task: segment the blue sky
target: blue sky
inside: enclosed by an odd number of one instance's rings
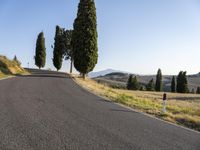
[[[99,44],[99,61],[94,71],[97,71],[109,68],[141,74],[155,74],[158,68],[162,68],[163,74],[177,74],[181,70],[186,70],[190,75],[200,71],[200,0],[111,0],[96,0],[98,22]],[[71,29],[77,12],[77,8],[79,0],[0,0],[0,53],[11,58],[16,54],[25,67],[29,61],[31,67],[35,67],[34,64],[35,45],[37,36],[39,32],[44,31],[46,40],[47,56],[47,63],[45,68],[54,68],[52,64],[52,51],[51,46],[54,42],[55,26],[59,25],[66,28]],[[62,70],[69,71],[69,62],[64,62]]]

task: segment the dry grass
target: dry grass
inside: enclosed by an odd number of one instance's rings
[[[20,66],[19,62],[11,60],[10,61],[7,57],[3,56],[0,55],[0,78],[3,78],[7,76],[21,74],[28,74],[28,72]]]
[[[155,116],[162,119],[194,129],[198,131],[200,131],[200,95],[190,94],[185,94],[167,93],[168,97],[167,106],[167,113],[163,114],[162,111],[162,97],[163,93],[161,92],[153,92],[137,91],[133,91],[114,89],[105,85],[100,84],[93,80],[88,79],[84,80],[80,79],[82,78],[75,77],[75,79],[80,85],[96,94],[110,99],[111,100],[133,108],[138,110]]]

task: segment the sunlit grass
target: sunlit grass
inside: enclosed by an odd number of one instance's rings
[[[163,114],[162,111],[162,97],[163,93],[161,92],[157,92],[135,91],[130,91],[126,90],[114,89],[105,85],[100,84],[93,80],[88,79],[84,80],[80,78],[76,77],[75,79],[80,85],[96,94],[107,98],[113,101],[130,107],[135,109],[152,115],[170,122],[176,123],[196,130],[200,131],[200,95],[190,94],[167,93],[168,97],[167,106],[167,113]]]
[[[12,60],[9,60],[7,57],[3,56],[0,55],[0,78],[4,78],[10,76],[16,75],[29,74],[26,70],[19,66],[21,65],[16,61]]]

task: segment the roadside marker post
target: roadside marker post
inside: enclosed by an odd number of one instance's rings
[[[163,95],[163,113],[166,113],[166,109],[167,101],[166,103],[167,99],[167,94],[165,92]]]

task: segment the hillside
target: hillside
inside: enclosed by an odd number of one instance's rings
[[[115,87],[124,88],[126,85],[127,79],[128,81],[129,74],[127,73],[117,72],[113,72],[115,73],[110,73],[106,75],[97,77],[95,78],[94,79],[100,83],[104,83],[109,85],[113,87]],[[188,78],[189,88],[190,90],[195,89],[195,91],[197,87],[200,86],[200,74],[195,74],[197,75],[189,75]],[[156,75],[135,75],[137,76],[140,83],[140,84],[144,86],[145,85],[153,78],[155,82],[156,78]],[[163,85],[164,91],[170,91],[170,88],[172,76],[168,75],[167,76],[163,76]]]
[[[101,76],[104,76],[111,73],[116,72],[122,72],[124,71],[120,71],[112,69],[108,69],[104,70],[96,72],[92,72],[88,74],[89,79],[90,78],[93,78]]]
[[[10,75],[23,74],[28,72],[19,65],[21,65],[19,61],[11,60],[10,60],[5,56],[1,56],[0,54],[0,77],[4,77],[5,76]]]

